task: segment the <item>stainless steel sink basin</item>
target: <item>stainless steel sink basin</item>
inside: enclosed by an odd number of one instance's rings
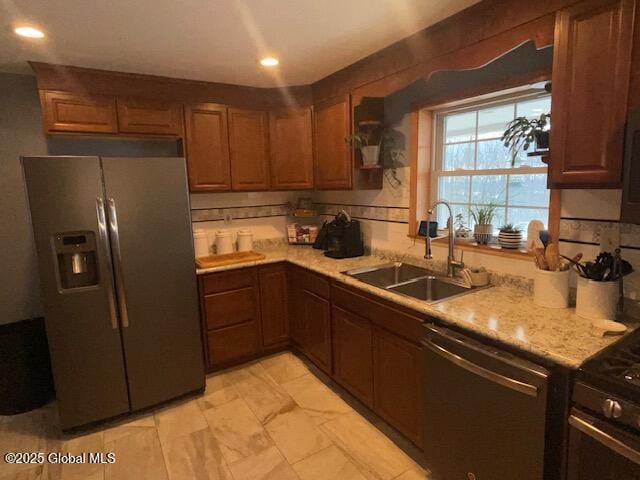
[[[350,270],[343,273],[370,285],[428,302],[433,303],[475,291],[479,288],[469,286],[460,281],[443,276],[427,269],[399,262],[380,265]]]
[[[473,291],[473,287],[462,284],[443,277],[430,276],[402,284],[390,287],[388,290],[429,302],[435,302],[450,298]]]
[[[408,264],[397,262],[387,264],[351,270],[344,273],[368,284],[383,288],[395,285],[426,276],[433,275],[431,271],[423,268]]]

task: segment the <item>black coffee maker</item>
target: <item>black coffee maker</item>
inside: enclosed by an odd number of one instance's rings
[[[314,244],[314,248],[326,250],[324,255],[331,258],[347,258],[361,256],[364,254],[363,242],[361,238],[360,223],[356,220],[352,220],[346,211],[342,210],[336,216],[334,220],[324,224]]]

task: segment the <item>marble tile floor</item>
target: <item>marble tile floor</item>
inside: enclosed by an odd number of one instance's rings
[[[204,395],[168,405],[151,412],[73,436],[62,436],[57,426],[55,403],[22,415],[0,417],[0,452],[67,452],[77,454],[83,452],[115,452],[115,464],[75,464],[9,465],[0,458],[0,480],[297,480],[408,480],[429,479],[429,474],[413,459],[420,459],[417,450],[392,429],[318,371],[291,353],[286,352],[208,376]]]

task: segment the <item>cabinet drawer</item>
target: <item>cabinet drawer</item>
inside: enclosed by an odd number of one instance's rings
[[[257,285],[257,278],[255,268],[249,268],[205,275],[202,280],[203,291],[204,295],[226,291],[235,290],[248,287],[253,287]]]
[[[216,366],[251,356],[258,352],[260,340],[259,333],[259,325],[257,320],[236,325],[213,331],[207,332],[207,339],[209,366]]]
[[[206,295],[204,299],[206,322],[208,330],[246,322],[258,318],[258,314],[257,293],[254,288],[250,286],[245,288]]]
[[[369,296],[359,294],[338,286],[333,285],[331,296],[334,304],[340,307],[363,316],[377,325],[382,327],[415,343],[419,344],[423,335],[423,319],[404,312],[398,309],[386,305],[375,300]]]

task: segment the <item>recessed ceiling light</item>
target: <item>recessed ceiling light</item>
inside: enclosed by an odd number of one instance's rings
[[[262,59],[261,58],[260,63],[261,65],[267,67],[271,67],[276,66],[279,64],[279,60],[273,57],[266,57]]]
[[[22,26],[14,29],[14,31],[17,35],[29,38],[36,38],[34,39],[44,38],[45,34],[42,31],[30,26]]]

